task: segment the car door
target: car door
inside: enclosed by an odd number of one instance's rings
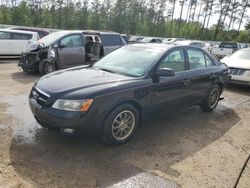
[[[66,36],[59,41],[57,49],[59,62],[61,67],[65,68],[74,66],[81,65],[85,63],[85,49],[83,45],[83,38],[81,34],[72,34]]]
[[[101,34],[102,46],[103,44],[104,52],[104,56],[105,56],[110,53],[119,48],[123,45],[124,45],[122,39],[120,35],[114,34]]]
[[[172,68],[175,72],[175,76],[167,77],[158,77],[157,81],[154,82],[152,88],[152,93],[150,97],[150,110],[146,111],[146,116],[155,115],[168,112],[177,110],[182,107],[186,106],[187,101],[187,95],[188,95],[186,87],[186,72],[187,68],[185,55],[184,54],[184,50],[181,48],[177,48],[166,55],[160,62],[158,68]]]
[[[213,61],[203,50],[195,48],[186,48],[187,58],[188,60],[189,70],[187,71],[188,75],[187,79],[188,83],[189,102],[190,104],[189,105],[200,103],[203,100],[207,93],[210,86],[214,81],[216,79],[219,77],[219,73],[215,64]]]

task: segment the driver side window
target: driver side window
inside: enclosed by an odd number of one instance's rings
[[[65,44],[67,48],[81,47],[82,45],[81,35],[70,35],[68,36],[67,36],[60,41],[60,44]]]
[[[176,50],[172,52],[164,58],[162,62],[160,63],[159,68],[170,68],[174,70],[176,72],[180,72],[185,70],[185,62],[184,51],[182,50]]]

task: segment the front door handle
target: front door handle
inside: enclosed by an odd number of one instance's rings
[[[211,73],[210,75],[210,79],[213,79],[217,77],[217,74],[215,73]]]
[[[185,79],[184,78],[183,83],[185,86],[189,86],[191,84],[191,80],[189,79]]]

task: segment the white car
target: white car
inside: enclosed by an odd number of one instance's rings
[[[221,58],[221,63],[225,63],[229,68],[229,83],[233,83],[250,86],[250,48],[245,48],[237,51],[231,55],[227,56],[222,59]]]
[[[39,36],[38,33],[34,32],[26,31],[12,30],[4,29],[0,29],[0,56],[20,56],[24,48],[25,47],[33,41],[39,40]]]
[[[208,53],[210,50],[210,44],[208,43],[202,42],[204,41],[192,40],[181,40],[183,41],[178,41],[174,42],[174,45],[189,45],[198,47],[203,49],[207,51]]]

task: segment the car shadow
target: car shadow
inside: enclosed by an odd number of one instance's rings
[[[35,74],[26,73],[21,70],[19,71],[21,72],[15,72],[11,74],[13,80],[14,80],[20,83],[25,84],[34,83],[39,77],[39,75]]]
[[[63,136],[54,134],[44,129],[40,128],[35,129],[32,141],[28,142],[20,136],[12,139],[10,150],[10,160],[17,174],[36,187],[106,187],[117,183],[143,172],[149,172],[153,170],[158,170],[171,176],[177,177],[179,173],[171,168],[171,166],[180,162],[199,151],[221,137],[241,119],[233,110],[220,104],[215,111],[211,113],[204,113],[197,106],[180,111],[177,113],[156,118],[144,122],[144,126],[137,131],[133,138],[123,145],[115,146],[108,146],[104,144],[92,135],[86,134],[79,136]],[[34,120],[32,126],[38,127]]]
[[[241,85],[233,84],[228,84],[226,88],[226,90],[230,91],[231,92],[237,93],[243,95],[250,96],[250,86]]]

